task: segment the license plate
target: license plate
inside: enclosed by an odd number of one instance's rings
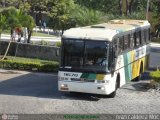
[[[69,90],[69,88],[61,88],[61,90]]]

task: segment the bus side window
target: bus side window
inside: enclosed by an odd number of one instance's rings
[[[141,38],[142,44],[145,44],[145,31],[143,29],[141,32]]]
[[[146,42],[149,43],[149,29],[147,29],[145,33],[146,33]]]
[[[119,37],[118,44],[118,52],[119,54],[123,52],[123,37]]]
[[[142,40],[141,31],[138,32],[139,40],[140,45],[142,45]]]
[[[113,45],[111,44],[109,44],[109,58],[108,69],[111,70],[112,69],[113,61]]]
[[[124,50],[127,50],[128,48],[128,35],[125,35],[124,38]]]
[[[147,35],[147,30],[144,30],[144,40],[146,44],[147,42],[147,36],[146,33]]]
[[[118,44],[119,38],[115,38],[113,42],[114,47],[115,51],[115,54],[117,57],[118,53]]]
[[[149,41],[151,41],[151,33],[150,28],[148,29]]]
[[[131,43],[131,36],[132,35],[128,34],[128,48],[130,48],[130,43],[131,45],[130,41]]]
[[[136,43],[136,47],[140,45],[140,36],[139,32],[136,32],[136,39],[135,37]]]
[[[136,31],[134,34],[134,48],[135,48],[137,43],[136,42]]]
[[[130,48],[134,48],[135,47],[134,34],[131,34],[130,37]]]

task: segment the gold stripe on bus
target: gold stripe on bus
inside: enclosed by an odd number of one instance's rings
[[[96,80],[104,80],[105,75],[103,74],[97,74],[96,76]]]

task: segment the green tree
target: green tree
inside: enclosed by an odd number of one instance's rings
[[[30,43],[30,39],[33,32],[33,28],[36,26],[35,23],[35,22],[32,16],[28,15],[24,15],[21,20],[21,22],[22,26],[27,28],[28,32],[28,38],[27,43]]]
[[[70,28],[72,24],[72,20],[71,15],[73,8],[74,10],[74,5],[75,5],[73,0],[49,0],[47,7],[48,9],[47,8],[48,12],[48,16],[50,17],[50,27],[51,27],[56,30],[62,30],[62,35],[63,33],[63,31],[66,29]]]
[[[47,8],[48,0],[27,0],[27,2],[30,6],[30,14],[33,15],[35,13],[37,17],[37,20],[42,20],[42,13],[46,12],[47,10]],[[37,24],[39,21],[36,21]]]
[[[7,18],[6,23],[8,27],[8,28],[12,30],[16,28],[20,28],[22,30],[23,27],[27,27],[28,29],[29,34],[27,35],[29,35],[28,39],[29,37],[28,43],[30,42],[30,38],[32,33],[33,28],[35,27],[35,23],[33,17],[30,17],[32,16],[26,14],[22,9],[17,9],[13,7],[8,7],[10,8],[7,8],[2,11],[2,15],[3,15]]]
[[[103,13],[96,10],[85,8],[87,7],[81,7],[83,6],[76,5],[76,8],[74,10],[73,15],[72,15],[75,20],[77,25],[80,26],[85,26],[89,25],[96,24],[102,21],[102,19]]]
[[[1,35],[2,31],[6,28],[6,17],[0,13],[0,38],[1,40]]]
[[[30,10],[31,10],[31,6],[27,0],[18,0],[19,4],[18,2],[18,9],[22,9],[24,13],[29,14]]]
[[[155,32],[160,26],[160,0],[155,0],[153,1],[153,0],[149,2],[151,2],[150,6],[151,10],[151,16],[150,20],[152,27],[152,32]]]
[[[76,3],[82,6],[84,6],[88,8],[96,10],[101,11],[107,14],[118,14],[117,10],[119,6],[118,5],[118,1],[116,0],[98,0],[100,1],[94,0],[75,0]]]
[[[0,0],[0,6],[5,7],[10,7],[11,6],[18,7],[19,1],[21,0]]]
[[[1,18],[1,21],[4,21],[5,20],[8,27],[9,28],[12,30],[18,27],[19,28],[21,29],[23,27],[27,27],[28,29],[28,42],[27,40],[28,44],[30,42],[30,38],[32,33],[32,29],[34,28],[35,24],[33,17],[30,16],[24,13],[21,9],[17,9],[13,7],[9,7],[11,8],[7,8],[1,11],[1,15],[2,15]],[[10,41],[7,48],[5,53],[3,57],[2,56],[2,61],[6,56],[7,54],[11,44],[11,39]],[[7,18],[7,20],[4,19]],[[3,16],[4,16],[6,17],[2,17]],[[1,22],[0,24],[1,26]]]
[[[30,10],[30,6],[31,7],[28,1],[30,0],[0,0],[0,6],[3,8],[10,7],[14,7],[18,9],[23,9],[23,12],[24,10],[27,14]]]

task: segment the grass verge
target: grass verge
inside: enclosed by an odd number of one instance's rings
[[[153,42],[160,43],[160,38],[153,38],[151,41]]]
[[[33,31],[32,36],[34,36],[47,37],[54,37],[56,36],[44,33],[38,32],[34,32]]]
[[[51,35],[46,32],[45,33],[41,32],[33,32],[32,35],[33,36],[47,37],[57,37],[55,35]],[[2,34],[5,34],[10,35],[10,30],[6,30],[2,31]]]
[[[17,57],[8,56],[4,59],[6,60],[0,60],[0,68],[10,69],[25,70],[37,71],[46,72],[57,72],[58,70],[59,63],[56,61],[49,61],[45,60],[33,59],[29,58]]]
[[[156,71],[150,72],[150,76],[152,79],[150,83],[152,85],[150,86],[156,89],[159,89],[160,85],[160,71],[158,70]]]

